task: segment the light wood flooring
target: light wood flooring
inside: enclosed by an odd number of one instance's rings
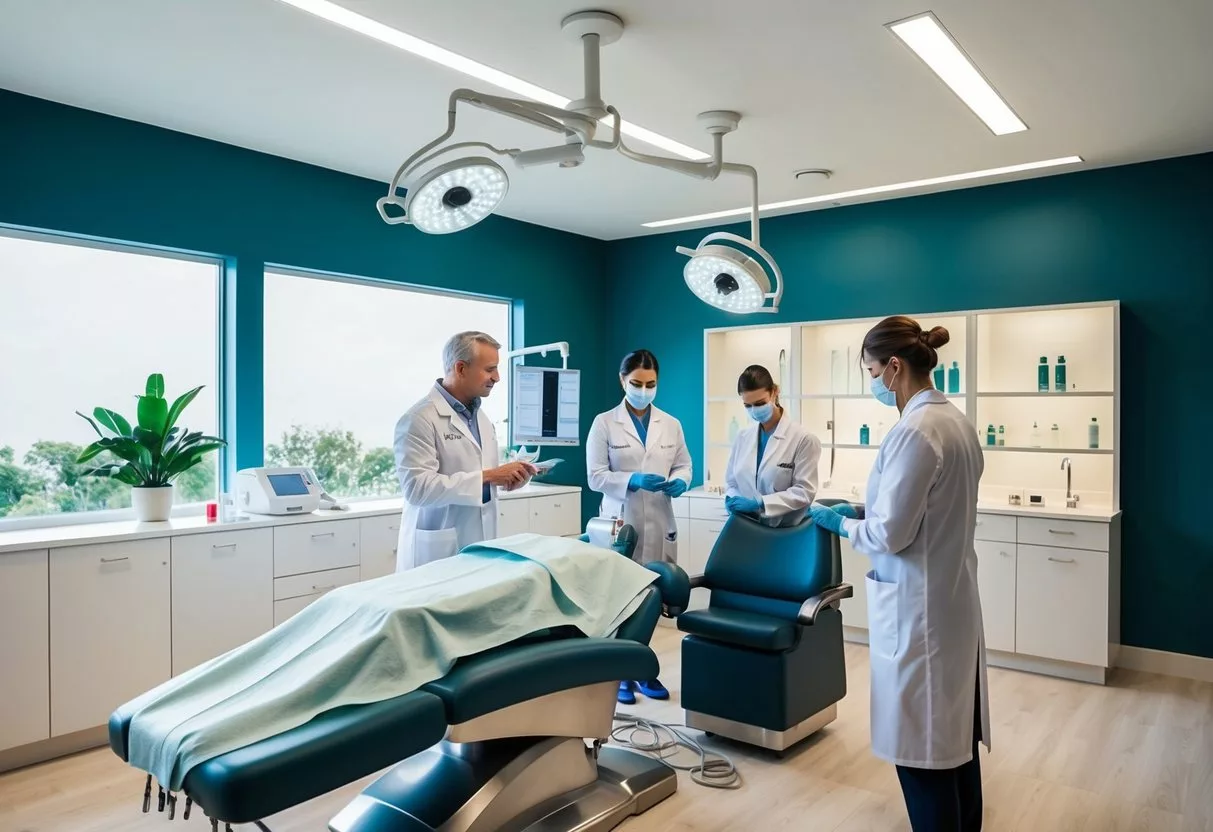
[[[1030,830],[1034,832],[1128,832],[1132,831],[1213,832],[1213,684],[1117,670],[1103,687],[990,668],[994,752],[982,754],[986,830]],[[741,772],[743,785],[737,790],[707,789],[680,773],[678,794],[618,828],[622,832],[703,830],[848,832],[909,830],[894,768],[872,757],[869,750],[867,647],[846,645],[849,693],[840,706],[838,720],[783,759],[725,741],[704,741],[707,749],[727,753]],[[136,832],[179,829],[205,832],[210,827],[197,810],[188,823],[165,815],[140,813],[144,776],[102,748],[0,776],[0,832]],[[272,832],[326,832],[327,822],[370,778],[266,820]],[[644,701],[626,711],[675,724],[684,718],[678,705],[679,633],[660,627],[653,643],[662,658],[663,678],[674,696],[667,704]]]

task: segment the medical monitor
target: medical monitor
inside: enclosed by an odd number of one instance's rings
[[[512,394],[512,411],[510,419],[512,445],[548,445],[575,446],[579,443],[580,370],[520,365],[514,367]]]

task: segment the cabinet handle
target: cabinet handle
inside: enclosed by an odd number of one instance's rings
[[[122,556],[124,557],[111,558],[101,557],[100,560],[101,563],[113,563],[125,561],[129,560],[129,556]]]
[[[321,587],[313,586],[313,592],[323,592],[332,590],[336,588],[336,585],[332,585],[328,586]]]
[[[556,508],[561,508],[562,506],[562,504],[557,503],[553,503],[553,507]]]
[[[391,531],[397,531],[399,530],[399,526],[395,525],[389,525],[388,528]]]
[[[1057,563],[1074,563],[1075,559],[1071,558],[1065,559],[1061,559],[1050,556],[1048,559],[1049,561]]]
[[[215,550],[228,549],[234,550],[238,547],[236,543],[229,543],[225,544],[214,544],[212,548]]]
[[[1009,553],[1005,551],[1000,551],[1000,555],[1001,555],[1005,557],[1010,557]]]
[[[1049,533],[1057,535],[1067,535],[1071,536],[1075,535],[1075,532],[1071,530],[1056,530],[1051,528],[1047,530]]]
[[[314,540],[327,537],[335,537],[335,532],[329,532],[325,533],[320,533],[312,534],[310,538]]]

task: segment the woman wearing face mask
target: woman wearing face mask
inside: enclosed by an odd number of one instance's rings
[[[595,417],[587,438],[586,456],[589,488],[602,494],[600,517],[620,517],[638,534],[634,558],[641,563],[676,560],[677,530],[671,500],[688,490],[692,474],[692,461],[679,420],[653,406],[658,381],[658,361],[649,350],[638,350],[625,356],[618,372],[625,399],[616,407]],[[666,699],[670,695],[658,680],[621,683],[618,700],[625,704],[635,703],[635,689],[654,699]]]
[[[925,333],[915,320],[901,316],[886,319],[869,331],[864,340],[862,358],[870,374],[873,396],[902,413],[881,444],[867,485],[864,520],[849,518],[818,504],[810,508],[815,523],[850,539],[853,548],[871,558],[872,568],[865,578],[869,609],[872,744],[875,755],[895,764],[914,832],[965,832],[982,828],[982,794],[977,742],[990,743],[985,651],[974,542],[979,480],[983,472],[983,453],[971,424],[931,383],[930,372],[938,362],[937,349],[949,342],[949,332],[938,326]]]
[[[768,370],[760,365],[750,365],[738,378],[737,392],[748,415],[755,424],[741,432],[734,441],[726,471],[726,508],[732,513],[758,514],[770,525],[793,525],[801,520],[813,500],[818,488],[818,466],[821,450],[820,441],[788,416],[779,402],[779,390]]]

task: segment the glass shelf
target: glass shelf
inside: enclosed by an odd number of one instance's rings
[[[994,446],[982,444],[982,451],[1026,453],[1046,453],[1068,455],[1079,455],[1083,454],[1094,455],[1113,455],[1115,450],[1102,448],[1093,449],[1089,448],[1062,448],[1042,447]]]

